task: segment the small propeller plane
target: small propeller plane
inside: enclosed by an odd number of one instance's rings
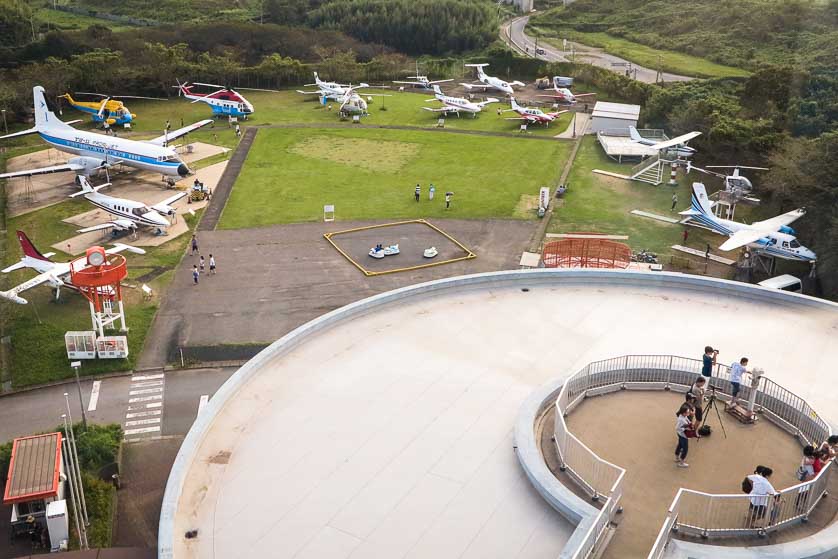
[[[77,175],[76,180],[82,190],[69,196],[76,197],[82,195],[93,205],[116,217],[115,220],[78,230],[77,232],[82,233],[108,229],[116,231],[135,231],[140,226],[155,227],[160,235],[171,224],[165,215],[175,216],[176,210],[170,205],[188,195],[182,191],[150,207],[143,203],[128,199],[112,197],[97,192],[101,189],[112,185],[107,183],[92,188],[85,176]]]
[[[35,120],[35,127],[0,137],[4,139],[36,133],[53,148],[75,155],[66,164],[0,174],[1,179],[70,171],[88,176],[119,164],[160,173],[165,176],[184,177],[190,174],[190,170],[172,147],[168,147],[169,142],[207,125],[212,124],[212,120],[203,120],[150,140],[140,141],[106,136],[102,134],[74,129],[70,124],[80,121],[62,122],[47,105],[43,87],[36,85],[33,89]]]
[[[648,146],[659,151],[665,151],[678,157],[688,158],[693,156],[697,151],[685,144],[701,134],[701,132],[694,131],[671,139],[666,141],[656,141],[642,137],[634,126],[629,126],[629,132],[632,141],[638,143]]]
[[[468,67],[475,67],[477,70],[477,78],[480,83],[472,84],[461,83],[460,85],[464,86],[469,90],[481,87],[484,91],[488,89],[494,89],[509,95],[513,95],[514,91],[513,86],[526,86],[523,82],[518,81],[508,82],[496,77],[488,76],[482,69],[490,64],[485,63],[479,64],[464,64]]]
[[[523,120],[530,124],[544,124],[549,127],[549,123],[556,119],[560,115],[568,112],[568,110],[546,113],[539,108],[525,107],[518,105],[514,97],[510,97],[511,105],[512,108],[504,111],[505,112],[515,111],[519,116],[517,117],[507,117],[506,120]]]
[[[556,93],[548,94],[538,94],[537,97],[546,97],[553,98],[556,102],[569,105],[572,105],[577,103],[579,99],[597,95],[594,93],[585,93],[575,94],[571,92],[569,88],[565,87],[560,87],[556,81],[554,80],[553,89]],[[559,76],[554,77],[559,79]]]
[[[219,85],[197,82],[190,84],[186,82],[181,84],[178,79],[176,87],[181,95],[193,103],[202,102],[210,106],[212,110],[213,116],[220,115],[246,119],[255,112],[253,105],[242,95],[232,88]],[[197,93],[193,91],[195,86],[214,88],[217,90],[209,93]],[[242,90],[275,92],[275,90],[252,88],[238,88]]]
[[[444,79],[431,81],[428,77],[419,74],[418,62],[417,61],[415,75],[411,76],[407,76],[407,79],[417,81],[393,81],[392,83],[405,85],[409,85],[426,89],[431,89],[433,85],[454,81],[453,79]]]
[[[712,206],[703,183],[693,183],[690,209],[679,213],[717,233],[731,237],[718,248],[723,251],[730,251],[747,245],[754,249],[783,259],[810,262],[816,261],[815,253],[798,242],[795,232],[789,225],[807,213],[803,207],[769,219],[748,224],[715,217],[712,211]]]
[[[475,102],[462,98],[447,96],[444,94],[438,85],[432,85],[435,95],[434,99],[427,99],[428,102],[436,100],[440,102],[444,106],[435,108],[427,107],[422,107],[425,111],[440,112],[446,115],[449,113],[454,113],[459,117],[460,112],[464,112],[472,114],[473,119],[488,104],[499,102],[497,98],[488,98],[481,102]]]
[[[65,99],[72,108],[92,115],[92,122],[106,124],[110,126],[130,124],[136,118],[136,114],[131,113],[120,99],[141,99],[165,101],[167,99],[137,96],[110,96],[96,93],[78,92],[75,95],[88,95],[101,97],[101,101],[79,101],[74,99],[68,92],[58,97],[60,99]],[[64,111],[59,110],[60,114]]]
[[[36,276],[7,291],[0,291],[0,298],[6,299],[19,304],[27,304],[27,300],[19,296],[21,292],[45,283],[55,289],[55,298],[58,299],[60,287],[65,286],[71,289],[75,289],[70,280],[70,270],[71,262],[55,262],[49,259],[55,254],[51,252],[41,255],[23,231],[17,231],[17,237],[24,255],[19,262],[3,269],[1,273],[7,273],[29,267],[37,272]],[[108,255],[126,251],[138,254],[145,254],[144,250],[124,244],[116,243],[104,252]]]
[[[318,95],[323,99],[333,100],[337,102],[342,100],[349,90],[370,87],[369,84],[363,83],[353,86],[350,84],[340,84],[336,82],[327,82],[320,79],[317,72],[314,72],[315,83],[311,84],[305,84],[305,86],[315,86],[319,89],[316,91],[309,91],[297,90],[298,93],[306,95]]]

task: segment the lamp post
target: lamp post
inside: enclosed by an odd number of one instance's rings
[[[3,121],[5,132],[5,134],[8,134],[8,130],[6,118],[6,109],[5,109],[0,110],[0,111],[2,114]]]
[[[81,411],[83,426],[84,430],[87,431],[87,425],[81,387],[80,385],[79,370],[81,366],[81,361],[74,361],[70,364],[73,369],[75,374]]]

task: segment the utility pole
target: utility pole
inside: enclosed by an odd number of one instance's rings
[[[8,130],[6,118],[6,109],[2,109],[0,112],[2,112],[3,124],[4,124],[5,134],[8,135]]]
[[[87,425],[81,387],[80,385],[79,370],[81,366],[81,361],[74,361],[70,364],[73,369],[75,373],[75,377],[77,386],[80,405],[83,425],[84,430],[87,431]],[[65,398],[67,395],[65,392]],[[69,406],[68,408],[68,414],[69,412]]]

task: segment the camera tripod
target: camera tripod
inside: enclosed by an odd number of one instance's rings
[[[714,410],[719,421],[724,437],[727,438],[726,431],[721,415],[718,409],[716,390],[711,384],[710,389],[711,393],[708,399],[707,405],[703,408],[702,413],[703,416],[701,426],[702,428],[707,422],[710,409]]]

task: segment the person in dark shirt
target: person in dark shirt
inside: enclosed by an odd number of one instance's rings
[[[719,351],[714,349],[710,346],[706,346],[705,351],[703,357],[703,364],[701,374],[705,377],[711,377],[713,368],[716,364],[717,358]]]

